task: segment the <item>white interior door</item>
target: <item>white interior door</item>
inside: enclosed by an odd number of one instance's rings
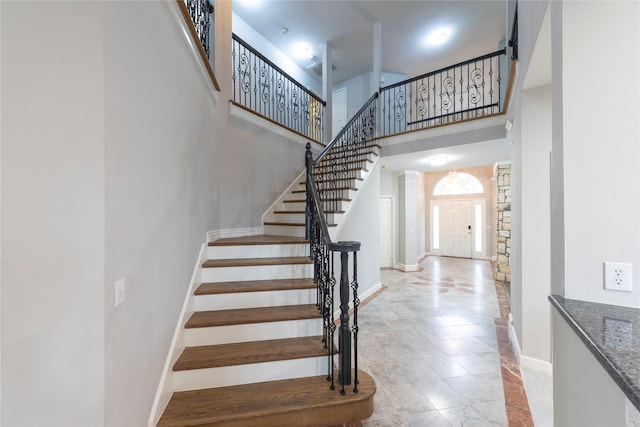
[[[441,202],[441,225],[440,236],[442,243],[442,255],[447,256],[472,258],[472,232],[471,228],[473,219],[472,202],[469,200],[450,200]]]
[[[379,232],[380,238],[380,258],[379,260],[381,268],[392,267],[393,261],[393,210],[392,197],[380,197],[379,202],[379,208],[380,228]]]
[[[347,88],[346,87],[333,91],[332,96],[332,138],[336,136],[339,131],[347,124]]]

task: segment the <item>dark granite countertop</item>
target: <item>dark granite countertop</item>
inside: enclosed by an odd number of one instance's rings
[[[568,299],[552,294],[548,299],[568,323],[591,352],[638,410],[640,410],[640,309]]]

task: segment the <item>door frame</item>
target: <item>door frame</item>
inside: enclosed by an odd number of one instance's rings
[[[488,220],[486,212],[486,197],[457,197],[459,198],[430,199],[429,210],[429,227],[430,233],[429,250],[432,255],[442,256],[442,239],[439,238],[440,243],[438,248],[434,247],[435,228],[434,221],[434,206],[440,207],[442,202],[455,201],[470,201],[472,213],[471,259],[487,259],[487,232]],[[481,214],[482,220],[480,225],[482,229],[481,240],[481,250],[477,252],[475,243],[477,234],[476,219],[476,206],[481,205]],[[440,234],[438,229],[438,235]]]
[[[396,214],[395,212],[396,208],[395,203],[395,197],[392,195],[379,195],[379,203],[381,199],[389,199],[391,204],[390,227],[390,242],[391,264],[391,268],[396,268],[396,256],[395,247],[396,225],[395,218]],[[380,205],[378,214],[380,219]],[[381,247],[380,242],[378,247]],[[378,260],[379,263],[380,256]]]

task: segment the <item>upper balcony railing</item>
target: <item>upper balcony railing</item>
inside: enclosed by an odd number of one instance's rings
[[[381,115],[380,136],[387,136],[494,114],[501,113],[504,72],[501,59],[506,53],[504,49],[382,88],[380,93]]]
[[[232,60],[233,101],[241,106],[316,142],[323,142],[323,119],[325,102],[319,97],[307,89],[236,35],[233,33]]]

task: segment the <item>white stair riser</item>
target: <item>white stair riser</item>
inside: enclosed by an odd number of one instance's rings
[[[305,210],[306,208],[306,201],[304,200],[299,200],[299,198],[290,196],[287,200],[295,200],[295,202],[282,203],[282,209],[280,210]]]
[[[274,213],[273,218],[273,222],[281,222],[288,223],[286,222],[297,223],[305,223],[305,213]]]
[[[282,222],[305,223],[305,213],[278,213],[273,215],[274,221],[277,222]],[[334,223],[335,219],[335,214],[328,214],[327,223]]]
[[[301,278],[311,278],[313,273],[313,264],[296,264],[292,265],[279,265],[257,266],[229,267],[202,268],[202,283],[215,282],[220,282],[250,280],[263,280],[278,279]]]
[[[305,227],[301,226],[291,226],[269,225],[265,224],[264,229],[266,234],[286,236],[299,237],[305,237]]]
[[[262,307],[292,305],[303,304],[311,304],[316,302],[316,289],[304,289],[302,290],[289,290],[239,293],[210,295],[199,295],[195,297],[194,304],[195,311],[204,311]]]
[[[309,252],[309,244],[304,243],[302,244],[263,245],[224,246],[208,246],[207,253],[208,259],[226,259],[249,258],[289,257],[302,256],[307,256]]]
[[[287,321],[240,325],[236,325],[202,328],[193,328],[185,329],[185,347],[197,346],[266,340],[321,335],[323,326],[321,317],[312,319],[294,320]]]
[[[224,367],[173,372],[174,391],[184,391],[252,383],[320,375],[327,373],[327,357],[322,357],[298,359]]]

